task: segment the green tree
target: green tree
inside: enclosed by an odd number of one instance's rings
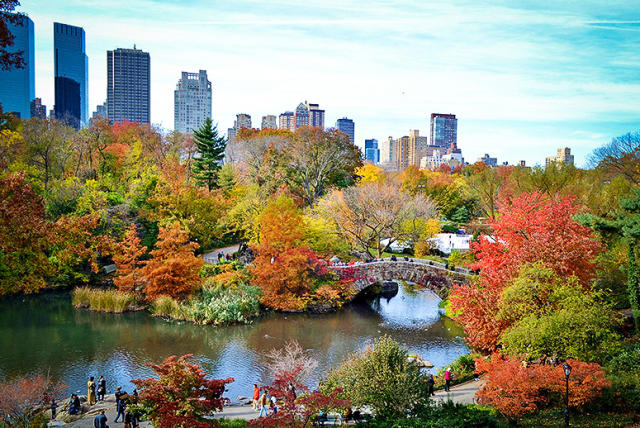
[[[619,202],[622,212],[615,219],[611,219],[585,214],[579,216],[578,221],[588,225],[602,234],[607,235],[616,235],[622,238],[626,242],[628,250],[627,257],[627,290],[635,324],[636,333],[640,332],[640,189],[633,189],[632,194],[628,197],[622,197]]]
[[[470,215],[468,210],[466,206],[463,205],[456,209],[455,213],[452,215],[451,220],[459,224],[465,224],[470,221]]]
[[[604,302],[601,293],[585,290],[574,275],[563,279],[541,263],[536,263],[525,266],[511,284],[502,294],[499,307],[498,318],[512,323],[511,327],[505,331],[501,337],[502,346],[511,355],[526,354],[533,359],[555,354],[562,359],[573,358],[585,361],[601,361],[606,355],[615,353],[620,347],[620,336],[614,331],[619,325],[619,321],[610,305]]]
[[[194,140],[197,151],[197,156],[193,159],[192,171],[197,183],[211,190],[217,186],[218,171],[220,170],[224,156],[226,145],[226,139],[218,134],[217,126],[213,125],[211,119],[207,118],[199,130],[194,132]]]
[[[403,416],[409,411],[422,404],[428,399],[426,391],[426,379],[419,366],[408,359],[409,353],[391,338],[385,336],[373,342],[374,344],[359,353],[352,355],[336,369],[331,371],[326,380],[321,386],[322,391],[332,391],[338,387],[343,387],[344,398],[351,401],[353,405],[362,406],[371,406],[378,417],[383,418],[391,418]]]

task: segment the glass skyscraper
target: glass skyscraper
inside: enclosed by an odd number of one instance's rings
[[[340,131],[348,135],[353,144],[355,140],[355,132],[354,128],[355,128],[353,120],[345,117],[337,120],[336,124],[336,128]]]
[[[113,51],[107,51],[107,111],[108,119],[113,122],[127,120],[144,124],[150,123],[150,54],[134,47],[133,49],[127,49],[119,48]]]
[[[54,109],[56,118],[67,121],[71,125],[77,128],[87,123],[89,113],[88,104],[88,60],[85,47],[85,32],[83,28],[55,22],[54,27],[54,65],[55,87],[55,105]]]
[[[364,157],[366,162],[370,162],[374,164],[380,163],[380,150],[378,146],[378,139],[365,139],[364,153]]]
[[[15,25],[7,23],[8,29],[15,37],[14,42],[14,46],[7,48],[9,52],[23,51],[24,68],[20,69],[0,70],[0,102],[4,112],[13,112],[21,118],[27,119],[31,117],[30,108],[30,103],[35,97],[35,59],[34,36],[34,22],[29,18],[23,15],[22,20],[22,25]]]
[[[451,114],[446,114],[432,113],[431,116],[430,129],[431,139],[430,144],[431,146],[448,147],[453,143],[457,143],[457,120],[455,115]]]

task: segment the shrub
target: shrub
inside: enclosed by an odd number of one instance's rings
[[[610,393],[613,398],[607,402],[620,404],[627,409],[636,411],[640,410],[640,344],[635,344],[611,359],[606,365],[607,378],[611,383]]]
[[[135,296],[130,293],[121,292],[113,289],[100,289],[85,287],[78,287],[73,290],[72,295],[72,303],[75,307],[82,308],[88,308],[95,311],[121,313],[127,311],[137,309],[137,302]]]
[[[261,290],[257,287],[244,284],[240,284],[234,287],[226,287],[218,284],[212,287],[207,287],[203,288],[201,297],[193,299],[186,303],[189,316],[189,320],[201,324],[213,324],[218,325],[223,324],[244,323],[248,322],[251,318],[258,316],[260,312],[260,302]]]
[[[467,405],[459,404],[449,401],[438,404],[429,404],[421,406],[409,417],[389,419],[375,417],[368,425],[374,428],[491,428],[499,426],[494,410],[489,408],[475,405]]]
[[[358,406],[371,406],[376,414],[382,418],[390,418],[403,416],[417,405],[428,400],[426,392],[426,379],[417,364],[408,361],[409,353],[389,337],[385,336],[375,341],[372,345],[358,353],[352,355],[336,369],[330,371],[326,380],[321,386],[322,391],[328,392],[340,387],[344,389],[342,396]]]

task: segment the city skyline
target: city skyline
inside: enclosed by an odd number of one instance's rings
[[[62,5],[34,0],[24,0],[19,10],[27,12],[36,25],[36,95],[48,106],[53,106],[53,35],[51,29],[55,21],[85,28],[90,71],[89,110],[105,101],[104,51],[135,44],[153,56],[151,123],[173,129],[173,92],[177,75],[184,69],[206,69],[215,88],[213,117],[222,131],[232,124],[237,111],[245,111],[256,117],[280,113],[305,98],[320,103],[327,112],[326,123],[334,123],[339,117],[348,116],[358,123],[357,143],[361,148],[365,138],[400,138],[409,129],[420,129],[427,136],[431,112],[452,112],[459,118],[458,145],[470,160],[488,153],[513,163],[525,158],[531,164],[544,164],[544,155],[561,147],[572,147],[579,166],[591,150],[616,136],[637,129],[640,112],[640,75],[634,53],[640,44],[636,9],[626,4],[571,4],[534,6],[520,1],[495,5],[487,2],[455,1],[446,5],[434,2],[402,2],[392,8],[382,3],[364,7],[356,3],[312,2],[302,8],[289,8],[287,1],[265,5],[258,2],[212,6],[198,0],[187,7],[166,1],[84,3],[73,0]],[[209,45],[206,40],[233,37],[233,46]],[[302,50],[302,46],[320,46],[317,50]],[[199,10],[197,23],[192,19],[194,9]],[[259,71],[251,65],[260,62]]]

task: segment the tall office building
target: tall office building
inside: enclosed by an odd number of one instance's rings
[[[428,143],[428,137],[419,135],[419,130],[410,130],[409,136],[408,157],[408,161],[409,165],[421,166],[420,165],[421,158],[425,155],[425,153]]]
[[[318,127],[324,129],[325,121],[325,111],[319,108],[319,104],[311,104],[305,101],[305,106],[307,107],[309,118],[308,125],[312,127]]]
[[[356,142],[355,141],[355,126],[353,120],[345,117],[344,118],[338,119],[336,123],[336,128],[340,131],[348,135],[352,143]]]
[[[446,147],[445,148],[449,147],[451,143],[457,143],[457,120],[455,115],[451,114],[446,114],[432,113],[430,123],[430,146]]]
[[[93,112],[92,117],[92,121],[93,119],[102,118],[107,118],[108,114],[107,113],[107,107],[106,100],[103,104],[99,105],[96,106],[96,110]]]
[[[42,119],[46,119],[46,105],[43,105],[40,98],[35,98],[31,101],[30,106],[30,117],[36,117]]]
[[[364,152],[364,156],[365,162],[369,162],[375,164],[380,163],[380,150],[378,146],[378,139],[365,139]]]
[[[19,69],[13,68],[10,70],[0,70],[0,103],[4,112],[12,112],[17,116],[28,119],[31,115],[30,110],[30,103],[35,97],[35,58],[34,35],[34,24],[32,20],[25,16],[21,16],[21,25],[15,25],[7,22],[7,26],[9,30],[15,37],[14,42],[14,46],[6,48],[11,53],[23,51],[24,68]]]
[[[289,111],[288,111],[279,115],[279,129],[288,129],[292,131],[295,131],[295,116],[293,112]]]
[[[385,164],[389,164],[393,162],[393,148],[394,140],[392,136],[390,136],[380,144],[380,163]]]
[[[127,120],[146,124],[150,123],[150,57],[149,53],[136,49],[135,44],[133,49],[127,49],[119,48],[113,51],[107,51],[107,114],[110,122]]]
[[[395,165],[397,171],[404,171],[410,165],[409,160],[409,156],[410,136],[404,136],[399,138],[394,141],[394,152],[393,156]]]
[[[239,130],[243,128],[252,129],[252,125],[251,116],[248,114],[240,113],[236,115],[236,119],[234,125],[235,130]]]
[[[212,87],[211,83],[208,79],[206,70],[199,70],[198,73],[183,72],[177,84],[174,93],[174,129],[179,132],[184,133],[189,133],[199,129],[206,119],[212,117]]]
[[[304,103],[300,103],[296,109],[295,114],[295,130],[303,126],[309,126],[309,111],[307,107]]]
[[[85,37],[84,28],[55,22],[54,27],[54,50],[55,104],[54,109],[56,118],[65,121],[76,128],[83,126],[87,123],[89,114],[88,103],[88,58],[86,54]]]
[[[264,115],[266,116],[262,116],[261,127],[261,129],[277,129],[278,125],[277,124],[276,116],[274,115]]]

